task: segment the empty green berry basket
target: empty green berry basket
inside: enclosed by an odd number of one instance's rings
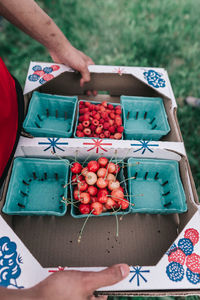
[[[48,215],[61,216],[65,215],[67,208],[65,204],[61,201],[63,196],[67,198],[67,190],[64,186],[68,179],[69,167],[69,161],[67,160],[63,161],[50,159],[26,158],[15,158],[10,181],[6,198],[5,204],[2,210],[4,213],[12,215]]]
[[[71,206],[71,213],[72,217],[77,218],[84,218],[89,216],[89,214],[81,214],[79,211],[78,206],[80,202],[77,203],[77,200],[74,199],[73,192],[76,185],[72,184],[72,171],[70,174],[70,188],[72,205]],[[123,165],[122,160],[118,161],[114,161],[114,159],[112,162],[116,163],[120,166],[120,170],[118,174],[117,175],[117,181],[118,179],[120,183],[121,181],[121,186],[122,186],[124,190],[125,200],[126,198],[128,202],[129,201],[125,177],[124,178]],[[131,210],[131,206],[130,204],[126,210],[121,210],[111,211],[103,212],[99,215],[96,215],[90,214],[91,217],[111,216],[119,215],[123,215],[128,214]],[[83,165],[85,166],[88,164],[86,163]]]
[[[79,103],[82,102],[90,102],[92,104],[96,104],[94,105],[101,104],[101,102],[91,101],[84,100],[80,100],[78,103],[77,108],[77,116],[74,132],[74,137],[77,138],[90,139],[95,137],[89,137],[87,136],[83,137],[79,137],[76,135],[77,127],[79,122],[78,120],[80,115],[79,114]],[[121,107],[121,104],[119,103],[108,103],[106,104],[110,104],[114,106],[115,107],[120,105]],[[123,125],[123,111],[121,115],[122,121],[122,127]],[[122,133],[122,138],[119,140],[123,140],[123,134],[125,133]],[[109,137],[108,139],[110,139]],[[90,126],[89,127],[90,129]]]
[[[171,160],[149,159],[140,159],[128,158],[128,181],[129,195],[131,203],[136,206],[131,206],[131,212],[134,213],[167,214],[174,213],[182,213],[187,211],[186,199],[182,183],[180,178],[179,171],[179,165],[177,161]]]
[[[121,96],[120,101],[122,105],[123,110],[124,128],[124,134],[126,139],[131,139],[156,140],[160,140],[161,138],[169,133],[170,129],[167,119],[167,117],[164,106],[162,98],[137,97],[125,96]]]
[[[63,137],[68,138],[72,136],[75,114],[77,102],[77,97],[72,97],[53,95],[34,92],[30,101],[27,115],[23,124],[25,131],[37,137]]]

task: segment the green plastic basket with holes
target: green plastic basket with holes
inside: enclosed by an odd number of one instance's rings
[[[72,136],[76,108],[77,102],[77,97],[74,96],[72,97],[53,95],[34,92],[30,101],[27,115],[23,124],[25,131],[36,137],[59,137],[68,138]]]
[[[67,190],[64,186],[68,179],[69,167],[69,160],[64,161],[48,159],[28,158],[16,158],[14,161],[11,177],[4,207],[3,208],[3,212],[10,215],[47,215],[62,216],[66,214],[67,209],[66,205],[62,201],[62,196],[67,197]]]
[[[74,137],[77,138],[87,139],[96,138],[94,137],[86,137],[88,136],[82,137],[78,137],[76,134],[78,124],[79,114],[79,103],[82,102],[90,102],[92,104],[101,104],[101,102],[91,101],[81,100],[78,102],[77,109],[77,115],[75,127],[74,132]],[[109,103],[108,101],[108,104],[110,104],[114,106],[115,107],[120,105],[121,107],[121,104],[119,103]],[[122,126],[124,126],[123,123],[124,123],[123,120],[123,112],[122,112],[121,116],[122,120]],[[123,134],[125,133],[122,133],[122,138],[119,140],[123,140]],[[120,108],[123,110],[122,107]],[[108,139],[109,139],[111,138],[107,138]],[[105,136],[105,140],[106,138]]]
[[[134,207],[131,205],[131,213],[167,214],[176,213],[182,213],[187,211],[186,197],[181,180],[179,173],[179,165],[177,161],[171,160],[149,159],[141,159],[129,158],[127,167],[128,177],[131,180],[128,180],[129,197],[132,204],[134,203]]]
[[[78,205],[76,205],[80,203],[76,203],[77,201],[75,200],[73,195],[74,189],[76,185],[73,185],[72,182],[72,172],[70,172],[70,184],[71,202],[72,202],[71,209],[71,213],[72,217],[77,218],[85,218],[89,216],[89,214],[82,214],[79,212]],[[120,166],[120,170],[117,176],[117,180],[118,180],[123,183],[120,185],[123,187],[125,195],[128,195],[127,188],[125,179],[124,175],[123,166],[124,166],[123,162],[120,161],[120,163],[114,160],[112,162],[116,163]],[[124,215],[130,213],[131,209],[131,205],[129,205],[129,206],[126,210],[122,210],[115,212],[111,210],[106,212],[103,212],[99,215],[95,215],[91,214],[90,216],[92,217],[111,216],[120,215]],[[125,197],[129,202],[129,200],[128,196],[126,196]],[[87,161],[84,165],[85,166],[87,165]]]
[[[168,122],[162,98],[139,97],[125,96],[121,96],[120,101],[123,109],[124,131],[124,135],[126,139],[132,139],[139,140],[137,139],[150,140],[159,140],[170,132],[170,128]]]

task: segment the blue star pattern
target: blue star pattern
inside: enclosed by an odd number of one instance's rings
[[[56,153],[56,148],[62,151],[63,151],[65,150],[58,146],[59,145],[68,145],[68,142],[58,142],[60,138],[47,138],[48,142],[38,142],[39,145],[48,145],[47,148],[44,149],[44,151],[46,151],[50,149],[54,150],[53,151],[53,153]]]
[[[16,288],[23,288],[23,286],[18,286],[16,281],[19,277],[21,274],[21,269],[19,265],[22,261],[22,257],[17,253],[17,247],[15,242],[11,242],[9,238],[6,236],[4,236],[0,238],[0,286],[6,287],[11,286],[15,287]]]
[[[136,277],[137,282],[137,286],[140,286],[140,282],[141,278],[144,282],[147,282],[147,280],[143,275],[142,273],[148,273],[151,271],[149,270],[142,270],[142,267],[137,266],[135,267],[131,267],[134,269],[129,272],[134,274],[129,281],[131,283]]]
[[[132,151],[135,152],[137,152],[141,150],[142,152],[143,155],[147,149],[149,151],[152,153],[155,152],[149,147],[157,147],[160,145],[158,144],[150,144],[150,141],[144,141],[140,140],[139,143],[135,144],[131,144],[131,146],[139,146],[140,148],[136,150]]]
[[[164,88],[166,86],[165,81],[165,80],[161,78],[162,76],[162,75],[155,71],[151,69],[152,70],[150,70],[143,72],[144,77],[147,81],[149,85],[153,86],[155,88],[161,88],[159,87]]]

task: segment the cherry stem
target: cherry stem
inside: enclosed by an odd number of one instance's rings
[[[123,181],[124,182],[128,180],[135,179],[137,177],[131,177],[126,179],[125,179],[120,182],[120,185]]]
[[[105,195],[108,197],[112,197],[114,200],[114,198],[122,200],[127,203],[128,203],[133,206],[134,206],[136,205],[131,203],[127,200],[126,200],[123,198],[118,197],[110,195]]]
[[[78,243],[82,242],[81,241],[82,235],[87,222],[89,218],[95,209],[91,210],[91,211],[84,222],[84,223],[80,231],[78,238]]]
[[[113,157],[112,155],[111,159],[110,159],[108,164],[107,167],[106,173],[104,179],[105,180],[108,174],[108,169],[111,162],[112,162]]]
[[[73,163],[69,163],[64,159],[58,155],[58,154],[53,152],[52,150],[51,153],[59,159],[63,161],[64,161],[67,166],[72,166]],[[74,159],[73,161],[75,161]]]

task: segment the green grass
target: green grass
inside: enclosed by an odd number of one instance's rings
[[[200,9],[199,0],[170,0],[166,1],[148,0],[103,0],[99,1],[89,0],[82,1],[78,0],[46,0],[38,2],[55,21],[63,31],[74,46],[80,49],[93,58],[96,64],[163,67],[168,71],[174,92],[179,105],[178,112],[179,121],[187,152],[199,195],[200,195],[200,157],[199,153],[200,145],[200,110],[184,105],[183,98],[189,95],[200,96],[200,61],[199,57],[200,41],[200,28],[199,23]],[[24,84],[25,78],[30,60],[49,61],[50,59],[46,50],[36,42],[5,21],[2,21],[0,29],[0,54],[13,74]]]

